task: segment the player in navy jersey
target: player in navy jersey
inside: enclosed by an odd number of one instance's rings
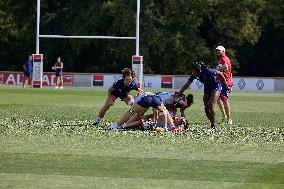
[[[117,124],[112,124],[109,128],[114,130],[121,129],[125,128],[127,126],[126,122],[129,120],[132,115],[136,115],[138,118],[138,120],[142,120],[142,117],[147,110],[152,107],[153,112],[154,116],[154,121],[156,125],[158,118],[159,115],[163,116],[162,117],[162,121],[166,132],[168,129],[168,124],[171,128],[175,127],[173,120],[169,114],[168,110],[166,108],[162,102],[161,98],[155,94],[151,93],[145,93],[140,95],[135,99],[135,100],[134,104],[127,113],[124,114],[124,115]]]
[[[32,61],[32,55],[29,55],[28,58],[29,59],[25,61],[23,66],[24,72],[23,70],[24,79],[23,83],[23,87],[25,87],[28,82],[28,79],[31,77],[32,73],[33,62]]]
[[[194,79],[198,79],[200,82],[204,84],[204,94],[203,99],[205,110],[206,115],[209,120],[210,120],[211,126],[210,131],[214,131],[215,127],[215,115],[214,106],[217,102],[218,98],[219,98],[222,87],[221,88],[221,83],[222,82],[226,88],[230,91],[231,90],[229,86],[226,83],[223,73],[215,69],[212,69],[208,67],[204,66],[202,62],[194,62],[192,66],[192,74],[185,85],[183,86],[179,92],[179,94],[182,94],[189,86],[193,81]],[[221,79],[221,82],[216,78],[218,74]]]
[[[135,90],[136,90],[139,94],[143,92],[142,90],[135,81],[136,76],[134,70],[129,68],[124,68],[122,71],[122,79],[119,80],[112,85],[108,90],[108,96],[103,107],[101,109],[95,121],[94,125],[95,125],[99,124],[101,120],[104,116],[108,109],[112,106],[118,97],[128,105],[132,106],[134,102],[134,99],[130,93],[130,91]]]
[[[60,84],[60,89],[63,89],[63,62],[61,61],[61,57],[58,57],[56,62],[54,66],[51,68],[55,71],[56,79],[56,84],[55,88],[56,90],[59,86]]]

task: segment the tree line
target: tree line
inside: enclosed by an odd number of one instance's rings
[[[218,58],[214,49],[219,45],[225,46],[234,70],[234,75],[261,76],[284,76],[283,56],[284,32],[283,16],[284,10],[284,0],[278,0],[185,0],[141,0],[140,29],[140,54],[144,56],[144,72],[154,74],[189,74],[191,62],[198,60],[212,66],[217,64]],[[41,0],[41,17],[40,34],[78,35],[99,35],[122,36],[135,36],[136,6],[136,0],[57,0]],[[131,56],[135,54],[135,40],[71,39],[52,39],[40,38],[40,53],[44,53],[44,71],[51,71],[51,67],[58,56],[62,57],[64,64],[64,71],[77,72],[120,72],[121,68],[131,66]],[[23,62],[29,53],[35,53],[36,23],[36,1],[24,0],[20,1],[12,0],[0,0],[0,70],[21,70]]]

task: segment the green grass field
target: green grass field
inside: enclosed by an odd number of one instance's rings
[[[206,134],[209,123],[203,111],[202,100],[202,93],[195,93],[195,104],[185,112],[191,123],[191,132],[177,134],[135,131],[124,131],[118,132],[108,131],[90,126],[106,98],[106,91],[95,89],[73,89],[56,90],[47,88],[41,89],[26,89],[1,86],[0,95],[0,188],[93,188],[188,188],[280,188],[284,188],[284,94],[232,93],[230,97],[234,124],[230,126],[218,125],[218,131],[212,135]],[[124,103],[117,101],[114,107],[107,113],[105,120],[109,122],[116,122],[128,109]],[[216,111],[220,120],[220,112]]]

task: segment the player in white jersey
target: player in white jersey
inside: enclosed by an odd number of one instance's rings
[[[194,95],[190,94],[187,96],[183,95],[185,94],[180,95],[176,92],[159,92],[155,94],[158,95],[161,99],[164,104],[171,114],[171,116],[172,116],[176,115],[177,109],[178,108],[180,108],[181,116],[184,117],[185,117],[184,110],[189,107],[190,107],[193,102],[193,96]]]
[[[161,99],[165,106],[166,105],[173,104],[179,101],[180,100],[182,100],[182,96],[180,96],[177,94],[173,92],[159,92],[155,94],[158,95]],[[184,104],[186,103],[185,101]]]

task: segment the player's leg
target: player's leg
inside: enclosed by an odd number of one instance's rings
[[[208,105],[210,116],[211,128],[215,128],[215,113],[214,106],[216,103],[219,97],[220,93],[219,91],[214,90],[212,91],[211,92],[210,98],[208,104]]]
[[[56,84],[55,89],[58,89],[58,83],[59,77],[56,73]]]
[[[127,125],[124,125],[129,119],[131,116],[136,114],[139,120],[141,120],[142,115],[144,115],[144,114],[148,109],[149,108],[145,108],[137,104],[134,104],[121,118],[119,122],[115,125],[117,129],[118,128],[122,128],[126,126]]]
[[[230,111],[230,106],[228,98],[224,99],[222,99],[222,103],[223,103],[227,119],[228,123],[228,124],[232,124],[232,121]]]
[[[23,87],[24,89],[26,86],[27,82],[27,78],[25,74],[24,74]]]
[[[105,114],[111,106],[113,106],[115,101],[117,98],[117,97],[113,95],[109,95],[106,100],[104,105],[102,106],[98,115],[95,121],[94,125],[96,125],[100,123],[101,119],[104,119],[102,118],[106,115]]]
[[[224,106],[223,101],[219,98],[217,102],[217,103],[222,114],[222,122],[228,121],[227,120],[227,118]]]
[[[63,89],[63,77],[61,73],[60,78],[60,88]]]
[[[134,127],[141,126],[142,122],[136,115],[132,115],[126,123],[126,128]]]
[[[210,115],[211,117],[209,106],[210,94],[206,94],[206,92],[203,96],[203,100],[205,113],[208,119],[211,120],[211,118]]]
[[[227,90],[224,85],[222,85],[222,89],[220,95],[220,96],[217,102],[220,110],[222,114],[222,123],[226,123],[227,121],[227,117],[224,106],[223,100],[226,98],[227,98]]]

